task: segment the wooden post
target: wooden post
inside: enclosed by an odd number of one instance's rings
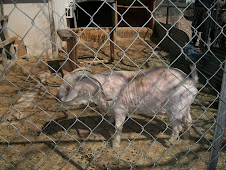
[[[111,62],[114,62],[114,43],[113,43],[115,38],[114,39],[114,34],[115,30],[111,32],[110,37],[110,38],[113,42],[110,42],[110,54]]]
[[[7,57],[5,50],[6,49],[0,49],[0,53],[2,54],[2,62],[3,68],[6,68],[8,64]]]
[[[151,0],[148,4],[148,9],[153,12],[155,8],[155,0]],[[153,33],[154,32],[154,28],[155,20],[152,18],[148,25],[149,28],[152,29]],[[154,13],[153,14],[154,16]]]
[[[113,32],[111,28],[110,40],[111,38],[112,42],[110,42],[110,54],[111,62],[114,62],[114,44],[113,42],[115,41],[115,37],[116,29],[115,27],[117,23],[117,15],[118,15],[116,11],[117,11],[117,0],[112,4],[114,5],[112,5],[114,9],[112,13],[112,28],[114,28]]]
[[[0,18],[1,26],[0,24],[0,29],[4,29],[1,32],[0,37],[2,41],[3,43],[3,41],[7,42],[8,40],[6,39],[8,39],[12,40],[9,38],[8,29],[6,26],[8,21],[8,16],[6,15],[2,16]],[[9,43],[5,43],[7,44],[3,47],[9,52],[6,52],[7,58],[12,59],[12,61],[15,57],[15,51],[12,47],[11,49],[11,44]],[[15,41],[15,36],[14,39]]]
[[[78,64],[78,58],[77,51],[77,47],[75,47],[75,45],[77,41],[76,37],[74,37],[68,40],[67,41],[67,48],[69,55],[69,57],[73,62],[69,61],[69,64],[72,70],[72,71],[78,67],[75,65]],[[72,63],[75,62],[76,64]]]
[[[53,42],[52,45],[52,55],[53,57],[57,57],[58,53],[57,48],[55,44],[56,44],[56,37],[55,26],[53,14],[53,5],[52,0],[48,0],[49,10],[49,15],[50,25],[51,41]]]
[[[11,47],[11,45],[15,40],[17,37],[15,36],[11,38],[9,38],[8,30],[6,26],[8,21],[8,16],[6,15],[1,15],[0,18],[0,26],[1,32],[0,37],[2,42],[0,43],[1,47],[0,52],[2,55],[2,64],[5,70],[4,72],[6,75],[6,71],[13,67],[16,63],[15,62],[11,62],[11,63],[8,67],[8,59],[14,60],[16,56],[16,53],[13,47]],[[2,9],[2,6],[1,7]]]
[[[0,53],[2,56],[2,62],[3,68],[7,68],[6,67],[8,63],[7,60],[7,56],[4,48],[2,48],[0,49]],[[0,3],[1,17],[4,15],[3,6],[3,1],[1,0]],[[4,35],[1,35],[1,39],[5,40],[3,39],[5,39]],[[3,26],[3,25],[1,20],[0,19],[1,25],[1,30]]]
[[[115,2],[113,4],[114,11],[113,12],[113,25],[116,26],[118,22],[118,18],[117,7],[118,3],[117,5],[117,0],[115,0]]]
[[[73,34],[77,32],[76,29],[72,30],[66,29],[59,29],[57,32],[62,41],[67,41],[67,52],[69,55],[69,59],[70,57],[71,61],[66,62],[65,66],[66,68],[64,69],[66,70],[62,69],[63,73],[65,71],[66,72],[70,72],[77,68],[78,60],[77,50],[77,46],[75,46],[77,42],[77,39],[75,35]],[[75,63],[77,64],[74,64]]]
[[[215,170],[217,165],[218,159],[220,152],[220,150],[222,145],[222,141],[224,134],[224,130],[226,123],[226,89],[226,72],[225,74],[226,66],[226,62],[224,65],[224,70],[222,82],[221,93],[219,103],[217,119],[216,124],[214,138],[212,142],[212,146],[208,169],[211,170]]]

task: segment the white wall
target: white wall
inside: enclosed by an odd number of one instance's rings
[[[63,17],[64,21],[63,22],[66,26],[65,10],[65,7],[69,6],[69,5],[72,0],[53,0],[53,10],[57,13],[54,13],[54,17],[56,29],[60,26],[62,26],[59,28],[65,27],[62,25],[62,20],[59,18]]]
[[[16,35],[24,39],[24,43],[28,48],[28,54],[32,55],[36,55],[40,56],[41,55],[45,57],[52,57],[51,45],[51,41],[49,39],[50,34],[49,11],[48,4],[40,3],[35,3],[33,0],[33,3],[17,3],[15,7],[13,3],[3,4],[4,12],[5,15],[9,15],[9,19],[8,26],[10,36],[14,36]],[[64,15],[65,11],[65,7],[69,2],[71,0],[53,0],[53,8],[54,12],[55,28],[60,29],[65,28],[66,24],[65,16]],[[61,47],[62,43],[58,36],[57,41],[57,45]],[[63,20],[61,19],[63,15]],[[62,22],[64,23],[62,26]]]
[[[55,28],[56,30],[61,29],[67,28],[66,24],[65,11],[65,7],[69,6],[70,2],[74,0],[53,0],[53,8],[54,12],[57,12],[52,15],[54,16]],[[59,47],[61,47],[66,46],[66,42],[62,42],[58,36],[57,38],[57,43]]]

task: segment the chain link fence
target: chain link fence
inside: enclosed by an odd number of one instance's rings
[[[1,118],[0,127],[0,165],[2,169],[111,169],[226,169],[226,139],[224,135],[226,118],[225,93],[226,86],[225,67],[225,16],[225,0],[203,1],[199,0],[193,1],[159,0],[117,0],[71,0],[66,1],[54,0],[8,0],[1,2],[1,46],[0,69],[1,73],[0,82],[0,112]],[[175,117],[169,119],[167,114],[159,114],[171,100],[171,95],[163,91],[179,80],[178,88],[185,88],[184,94],[189,91],[184,83],[198,73],[197,92],[192,95],[192,103],[190,109],[192,120],[188,121],[189,126],[185,126],[177,138],[169,145],[168,138],[178,130],[174,128]],[[94,96],[89,100],[89,94],[80,94],[77,104],[65,104],[59,92],[61,84],[69,83],[64,90],[68,96],[78,88],[79,82],[90,81],[99,87]],[[125,105],[133,110],[123,109],[126,116],[125,121],[121,117],[122,124],[117,125],[117,116],[121,116],[118,111],[113,115],[116,125],[109,117],[110,110],[118,105],[122,106],[123,98],[129,88],[131,94],[140,100],[136,102],[133,100]],[[159,100],[166,97],[168,101],[155,111],[158,102],[148,105],[143,98],[154,95],[154,88],[162,92]],[[105,92],[112,102],[107,109],[103,106],[106,102],[95,104],[95,95],[103,97]],[[164,72],[154,83],[154,77],[146,71],[152,68],[164,68]],[[171,68],[176,68],[186,73],[185,80],[175,75]],[[139,82],[139,75],[155,85],[144,93],[144,89],[152,85]],[[182,95],[176,103],[172,103],[168,111],[174,107],[178,110],[181,100],[187,98]],[[73,74],[69,72],[78,68],[83,69],[82,77]],[[121,142],[119,147],[113,147],[113,142],[120,135]],[[135,114],[143,104],[147,113]],[[185,134],[190,128],[191,134],[189,138],[185,138]],[[189,102],[177,114],[182,114],[184,108],[189,107]],[[174,76],[173,80],[167,82],[167,76]],[[63,75],[72,75],[72,79]],[[135,83],[132,91],[130,87]],[[83,88],[90,87],[85,84]],[[121,89],[120,94],[115,93]]]

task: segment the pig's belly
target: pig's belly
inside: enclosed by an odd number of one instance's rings
[[[138,105],[132,106],[128,106],[128,110],[129,114],[153,114],[151,115],[158,114],[165,114],[167,112],[167,108],[166,107],[170,105],[166,103],[168,102],[161,103],[159,102],[148,103],[140,102],[138,103],[136,104]]]

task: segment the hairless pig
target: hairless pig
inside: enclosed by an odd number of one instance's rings
[[[145,70],[133,71],[118,71],[101,74],[94,74],[85,68],[79,68],[70,73],[66,74],[62,83],[58,90],[57,96],[64,104],[75,105],[94,103],[101,107],[115,122],[116,132],[115,136],[113,138],[113,147],[119,147],[123,125],[127,115],[129,117],[133,114],[148,114],[152,115],[161,114],[166,114],[170,119],[173,131],[170,138],[167,143],[168,146],[174,143],[177,139],[181,131],[182,133],[182,123],[186,131],[185,135],[189,138],[189,131],[192,120],[190,113],[190,107],[197,93],[196,82],[197,84],[197,77],[190,77],[180,70],[175,68],[165,68],[162,67],[158,68],[154,68]]]

